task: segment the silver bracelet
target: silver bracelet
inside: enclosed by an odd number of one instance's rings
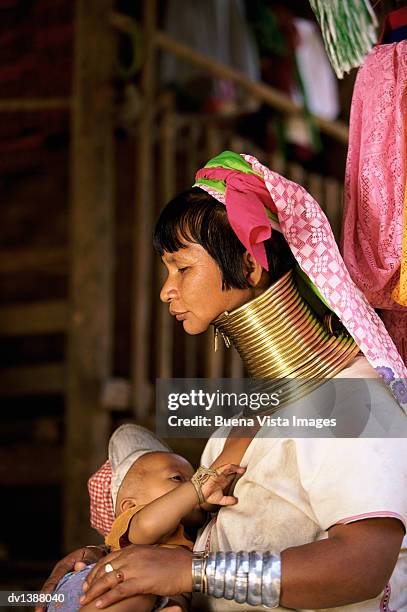
[[[215,581],[216,559],[216,553],[208,553],[208,556],[206,566],[207,594],[214,597],[215,587]]]
[[[234,595],[234,600],[238,603],[245,603],[247,600],[248,583],[249,569],[249,553],[241,551],[237,555],[237,563],[235,584]]]
[[[208,555],[206,552],[193,552],[192,559],[192,588],[193,592],[203,592],[205,569],[206,564]]]
[[[223,552],[217,552],[216,555],[215,578],[214,579],[214,592],[213,594],[215,598],[224,598],[225,582],[225,577],[226,567],[225,558],[226,554]]]
[[[237,552],[216,552],[218,553],[194,552],[192,563],[192,582],[194,591],[206,592],[210,596],[230,600],[255,606],[262,605],[267,608],[274,608],[279,606],[281,586],[281,563],[280,556],[269,552],[263,553],[255,551],[249,553],[244,551]]]
[[[225,581],[224,598],[228,600],[233,600],[234,598],[235,583],[236,579],[237,563],[237,557],[236,553],[232,552],[227,552],[225,562]]]
[[[247,603],[254,606],[258,606],[262,604],[262,586],[263,564],[263,554],[258,552],[250,552],[249,557],[249,576],[248,580]]]
[[[274,555],[269,552],[263,554],[263,562],[262,583],[261,594],[262,604],[270,608],[278,607],[280,598],[281,586],[281,560],[279,555]]]

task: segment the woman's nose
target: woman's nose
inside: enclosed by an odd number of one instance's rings
[[[162,287],[160,294],[160,300],[166,303],[177,297],[178,290],[171,276],[168,276]]]

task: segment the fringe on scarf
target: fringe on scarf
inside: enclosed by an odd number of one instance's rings
[[[361,65],[364,58],[370,51],[377,40],[376,28],[377,20],[369,0],[309,0],[312,9],[315,14],[320,26],[326,50],[332,66],[338,78],[343,78],[344,74],[348,72],[353,68]]]

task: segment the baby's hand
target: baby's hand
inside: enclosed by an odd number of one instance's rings
[[[211,475],[201,487],[202,494],[207,503],[224,506],[236,504],[238,500],[236,497],[229,495],[225,495],[224,492],[231,484],[236,474],[242,475],[245,472],[246,468],[231,464],[227,464],[216,468],[216,475]]]

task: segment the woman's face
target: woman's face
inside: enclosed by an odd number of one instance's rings
[[[195,243],[189,243],[186,247],[172,253],[164,252],[162,259],[167,269],[168,275],[160,294],[161,300],[169,304],[169,312],[183,323],[184,330],[189,334],[198,334],[204,332],[218,315],[226,310],[231,311],[248,301],[251,297],[252,289],[222,289],[222,276],[218,265],[202,246]]]

